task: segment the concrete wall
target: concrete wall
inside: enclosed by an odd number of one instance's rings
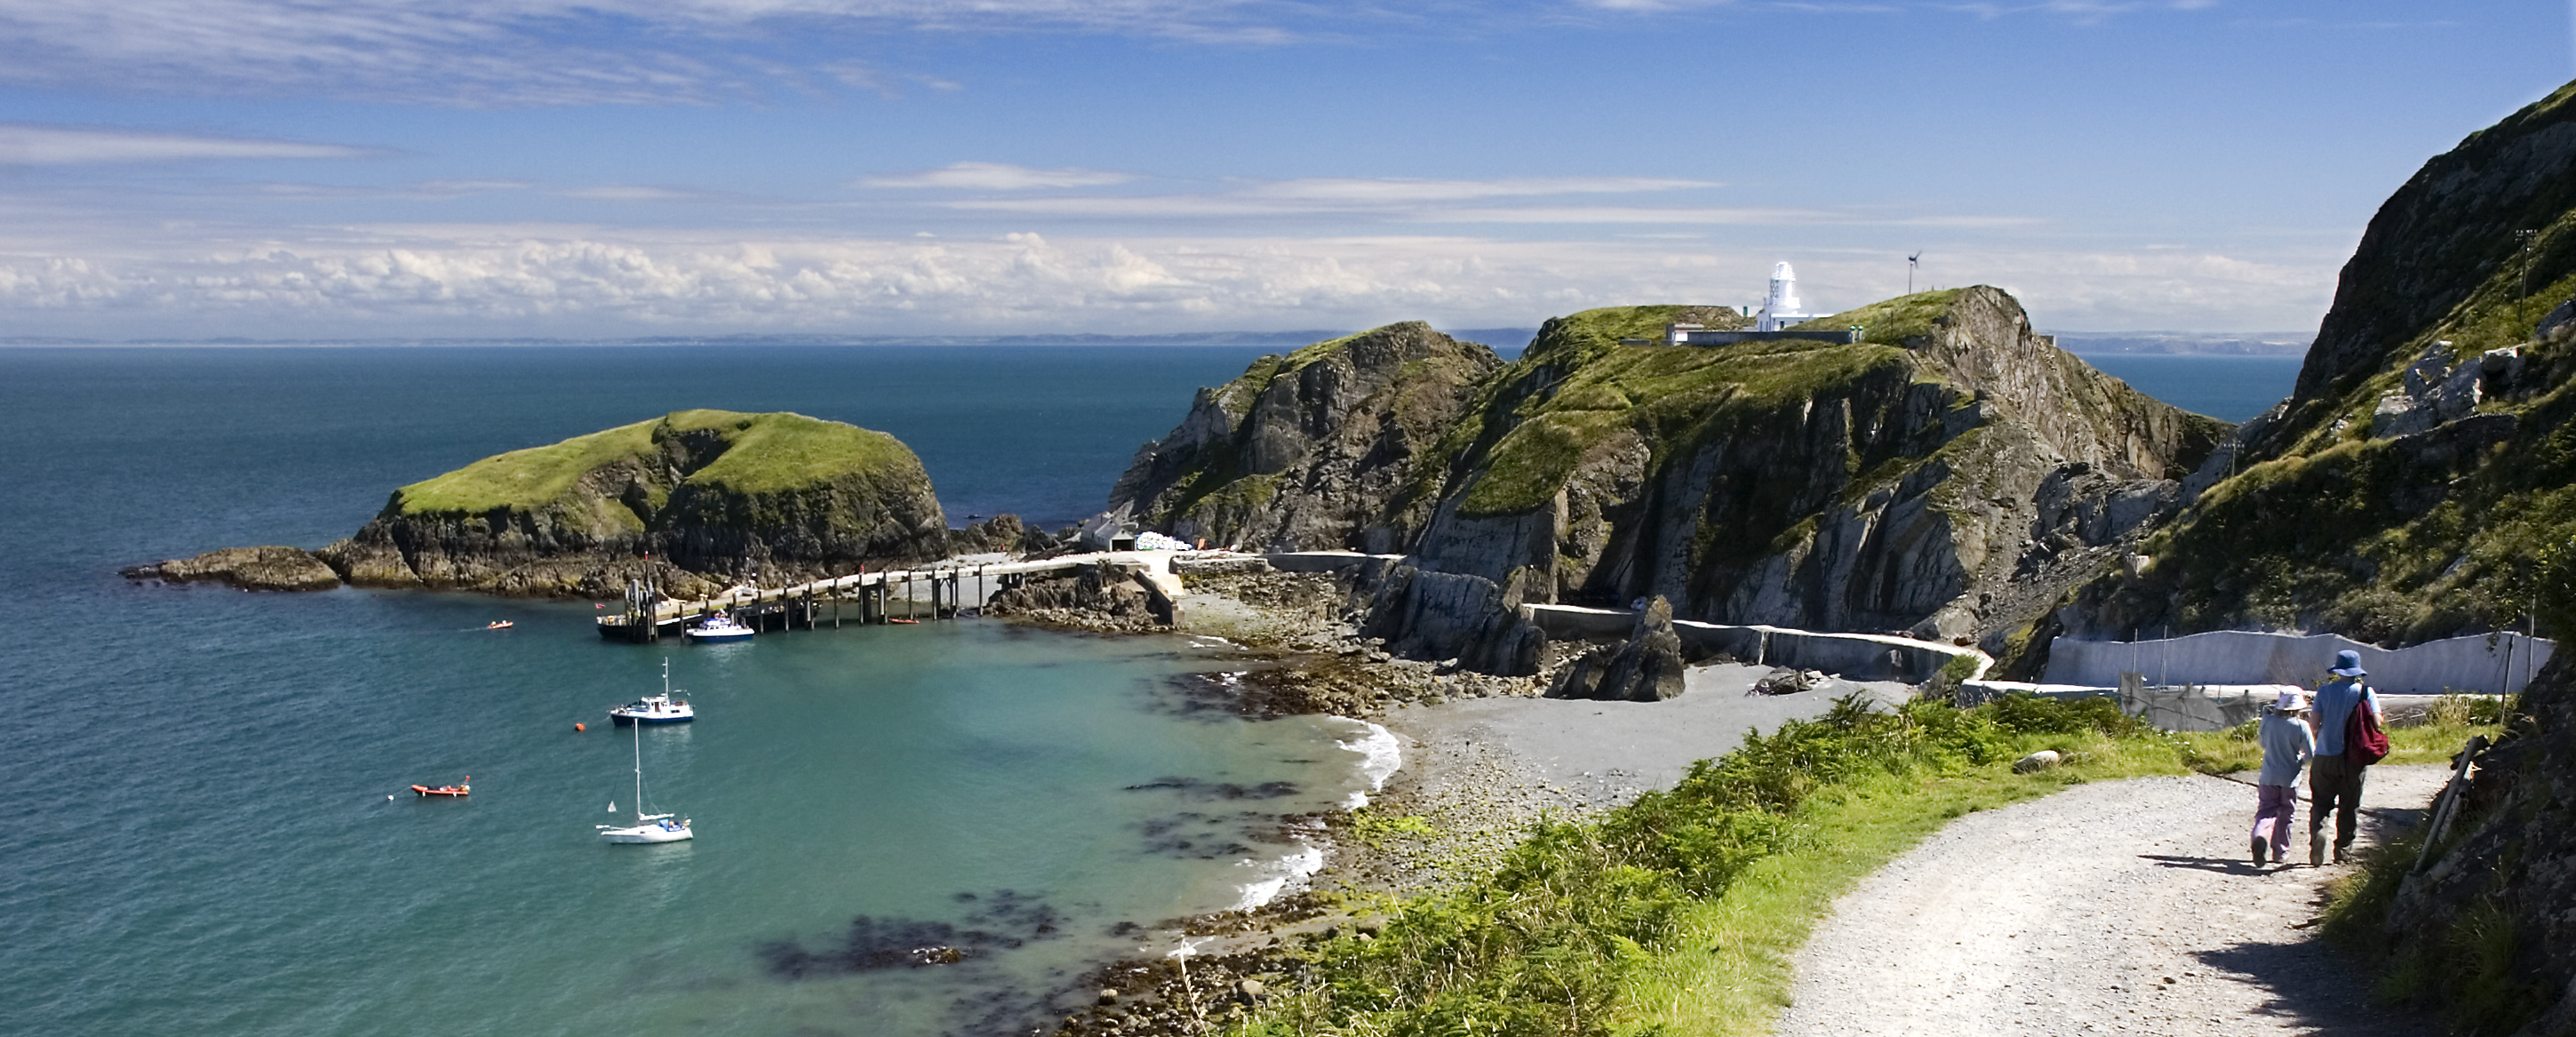
[[[1371,558],[1402,560],[1402,555],[1375,555],[1346,551],[1311,551],[1300,552],[1271,553],[1263,556],[1274,569],[1285,572],[1335,572],[1355,569]]]
[[[2051,684],[2119,686],[2121,671],[2141,672],[2148,683],[2159,685],[2227,685],[2292,684],[2312,688],[2327,678],[2326,670],[2338,650],[2358,651],[2371,686],[2390,694],[2437,694],[2445,692],[2517,693],[2554,651],[2554,642],[2515,634],[2473,635],[2393,650],[2377,648],[2331,634],[2305,635],[2219,630],[2170,639],[2134,642],[2080,641],[2060,638],[2052,642],[2044,680]]]
[[[1879,635],[1816,632],[1760,625],[1739,626],[1676,619],[1674,626],[1688,657],[1703,658],[1721,653],[1746,662],[1827,672],[1853,680],[1893,680],[1922,684],[1955,658],[1966,655],[1991,663],[1974,649]],[[1553,640],[1624,640],[1634,627],[1634,611],[1555,605],[1527,605],[1522,612]]]

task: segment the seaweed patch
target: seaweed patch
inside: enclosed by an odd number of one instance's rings
[[[856,916],[836,941],[815,948],[796,938],[767,941],[755,947],[755,955],[769,974],[787,981],[875,971],[955,965],[1056,935],[1061,919],[1057,911],[1031,895],[1003,889],[986,895],[957,893],[957,901],[979,905],[961,923]]]

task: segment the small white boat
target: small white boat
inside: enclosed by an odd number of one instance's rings
[[[651,814],[645,813],[640,751],[642,727],[638,725],[635,732],[635,764],[634,768],[636,821],[632,826],[595,825],[595,830],[604,841],[615,844],[637,844],[663,843],[694,839],[690,820],[669,813]],[[608,808],[613,814],[616,805],[612,802]]]
[[[675,819],[673,814],[638,815],[638,824],[630,827],[595,826],[605,842],[620,844],[662,843],[694,839],[688,819]]]
[[[720,613],[712,616],[683,631],[684,638],[694,642],[722,642],[748,640],[755,636],[756,632],[753,628],[740,624],[728,615]]]
[[[667,658],[663,662],[663,694],[645,696],[632,703],[610,709],[608,712],[615,726],[688,722],[694,719],[694,708],[684,699],[675,698],[675,692],[669,687],[668,672],[669,662]]]

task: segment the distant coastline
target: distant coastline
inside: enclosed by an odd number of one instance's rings
[[[2101,332],[2060,331],[2053,334],[2059,347],[2080,356],[2101,355],[2176,355],[2303,356],[2315,338],[2313,332],[2204,332],[2116,331]]]

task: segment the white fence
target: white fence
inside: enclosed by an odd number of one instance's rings
[[[2391,651],[2330,634],[2305,635],[2240,631],[2216,631],[2168,639],[2131,642],[2082,641],[2060,638],[2051,643],[2045,683],[2117,688],[2122,672],[2140,673],[2150,685],[2233,685],[2292,684],[2312,688],[2324,680],[2338,650],[2358,651],[2370,686],[2391,694],[2437,694],[2445,692],[2516,693],[2551,656],[2555,642],[2509,633],[2458,637]]]

